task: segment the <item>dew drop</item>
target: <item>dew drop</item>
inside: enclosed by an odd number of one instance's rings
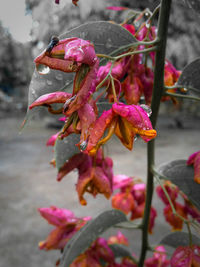
[[[137,22],[134,23],[135,27],[139,27],[139,22],[135,21]]]
[[[137,141],[137,137],[138,139],[137,134],[134,138],[134,142]]]
[[[148,117],[150,117],[152,113],[152,110],[151,109],[148,105],[142,104],[139,106],[147,113]]]
[[[56,75],[56,79],[60,81],[63,80],[63,75],[60,73]]]
[[[106,41],[105,47],[108,49],[112,47],[112,42],[110,38],[108,38],[107,43]]]
[[[87,146],[87,143],[88,142],[84,141],[80,144],[80,148],[81,152],[85,150],[86,150]]]
[[[44,75],[49,73],[50,72],[50,68],[47,66],[40,64],[36,66],[36,68],[39,74],[40,74]]]
[[[150,28],[150,24],[148,23],[146,23],[146,28]]]
[[[46,81],[47,85],[51,86],[53,83],[51,80],[48,80]]]

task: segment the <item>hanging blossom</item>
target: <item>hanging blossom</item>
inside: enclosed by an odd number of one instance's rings
[[[95,80],[97,76],[97,73],[99,62],[95,53],[94,46],[88,41],[78,38],[66,38],[68,39],[61,40],[56,43],[50,44],[46,50],[42,53],[35,59],[36,67],[37,68],[41,65],[45,65],[53,69],[60,70],[64,72],[76,72],[74,83],[73,91],[71,95],[66,96],[65,103],[64,107],[66,115],[71,115],[75,111],[82,107],[88,100],[95,90]],[[29,108],[33,108],[34,104],[29,107]]]
[[[55,226],[55,229],[51,231],[46,240],[39,243],[39,248],[44,250],[59,249],[64,249],[64,248],[66,244],[78,230],[80,230],[91,218],[92,217],[87,217],[79,218],[75,217],[73,213],[70,210],[62,209],[53,206],[49,208],[39,208],[38,210],[43,218],[47,220],[49,224]]]
[[[107,142],[111,137],[115,133],[120,140],[124,146],[131,150],[133,147],[134,138],[138,133],[144,141],[147,142],[156,137],[156,131],[152,127],[151,122],[146,112],[143,108],[138,105],[126,105],[122,103],[113,103],[112,108],[107,111],[104,111],[102,115],[95,121],[94,125],[91,130],[89,136],[87,143],[86,152],[92,155],[95,154],[99,147]],[[106,137],[102,138],[106,129],[108,129],[108,133]]]
[[[172,231],[181,230],[182,230],[183,225],[183,221],[180,217],[173,213],[171,206],[161,186],[157,186],[156,191],[158,195],[161,199],[165,205],[165,207],[163,211],[166,221],[172,226]],[[185,206],[177,201],[177,199],[179,195],[179,189],[169,181],[165,181],[164,186],[164,187],[168,194],[175,209],[177,213],[178,214],[184,218],[187,219],[187,212]]]
[[[97,238],[89,248],[83,253],[78,256],[69,267],[90,266],[101,267],[102,265],[102,261],[104,261],[107,267],[137,267],[137,265],[130,259],[126,257],[122,257],[121,262],[122,263],[119,263],[115,262],[115,258],[113,252],[109,246],[114,244],[123,245],[128,245],[128,241],[126,237],[119,231],[118,231],[117,235],[109,237],[107,241],[105,238]]]
[[[194,245],[190,246],[184,246],[186,247],[181,246],[176,249],[173,254],[170,263],[171,263],[171,267],[196,267],[200,266],[200,246]]]
[[[104,158],[103,151],[99,149],[95,157],[90,156],[86,154],[82,153],[77,154],[71,157],[60,169],[58,173],[57,180],[61,181],[63,177],[76,168],[78,171],[78,180],[76,185],[76,189],[79,197],[79,200],[82,205],[86,205],[88,203],[83,196],[86,192],[90,193],[95,197],[98,193],[103,194],[106,198],[110,198],[112,191],[113,169],[112,171],[113,166],[113,162],[111,158],[107,157]]]
[[[153,253],[153,257],[151,258],[146,259],[144,263],[145,265],[145,267],[168,267],[170,263],[169,259],[168,261],[166,255],[166,251],[164,247],[165,246],[158,246],[155,248],[155,252]]]
[[[198,183],[199,185],[200,183],[200,151],[198,151],[189,156],[188,160],[187,161],[187,165],[193,165],[194,169],[194,181]]]
[[[144,213],[144,209],[146,196],[146,186],[145,184],[140,182],[140,183],[136,182],[132,177],[128,177],[124,175],[115,175],[113,181],[113,190],[120,189],[120,192],[113,195],[112,198],[112,204],[113,208],[121,210],[123,212],[128,215],[128,214],[132,215],[130,217],[131,220],[142,218]],[[148,229],[150,234],[152,232],[157,214],[156,210],[152,207],[151,206],[150,216],[149,227]]]

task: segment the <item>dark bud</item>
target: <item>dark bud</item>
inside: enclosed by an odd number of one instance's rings
[[[46,52],[50,53],[54,47],[55,46],[59,43],[59,38],[55,36],[54,35],[51,39],[51,40],[48,46],[47,47]]]

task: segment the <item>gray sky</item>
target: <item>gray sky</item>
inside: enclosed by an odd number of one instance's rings
[[[29,33],[32,26],[32,19],[30,15],[25,15],[25,1],[23,0],[0,0],[1,5],[0,12],[0,20],[1,20],[4,27],[8,28],[10,33],[12,34],[13,38],[20,42],[23,42],[30,41],[30,38]]]

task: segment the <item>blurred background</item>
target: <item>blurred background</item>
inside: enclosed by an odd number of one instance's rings
[[[78,7],[73,6],[70,0],[61,0],[59,5],[55,5],[54,0],[18,0],[16,5],[10,0],[6,1],[2,1],[0,13],[0,75],[0,117],[3,111],[8,112],[12,112],[13,108],[17,109],[18,111],[26,109],[28,87],[32,74],[34,66],[33,59],[38,53],[46,47],[50,40],[52,35],[59,35],[87,21],[104,20],[113,20],[121,23],[127,12],[117,12],[104,9],[106,6],[115,5],[121,5],[141,10],[148,6],[152,11],[160,1],[154,0],[133,1],[125,0],[104,0],[98,1],[88,0],[80,1]],[[167,53],[168,57],[178,69],[181,69],[200,54],[199,38],[200,34],[200,30],[199,26],[200,18],[191,9],[188,13],[188,7],[185,5],[184,0],[174,0],[173,4],[170,22],[168,45]]]
[[[0,16],[0,152],[0,267],[35,267],[39,266],[48,267],[53,266],[60,254],[54,251],[47,253],[38,250],[37,243],[45,238],[52,228],[38,215],[37,207],[56,205],[62,208],[72,209],[76,216],[96,215],[109,207],[108,201],[99,195],[96,200],[88,196],[88,206],[80,208],[74,186],[76,182],[76,173],[72,173],[60,183],[56,182],[56,170],[48,165],[53,156],[52,149],[44,147],[46,140],[57,131],[42,119],[33,122],[19,136],[19,129],[25,115],[27,107],[28,90],[34,68],[33,60],[48,44],[52,35],[59,35],[85,22],[101,20],[112,20],[120,22],[125,18],[126,12],[118,12],[104,9],[108,6],[124,6],[142,10],[147,7],[152,11],[160,1],[146,0],[141,1],[133,0],[79,0],[78,7],[73,6],[70,0],[60,0],[60,4],[56,5],[54,0],[8,0],[1,1]],[[198,149],[197,144],[199,140],[199,124],[200,110],[196,102],[188,101],[182,106],[183,113],[176,111],[174,116],[172,112],[173,108],[171,103],[161,105],[161,118],[158,123],[159,131],[157,142],[156,159],[158,164],[167,161],[179,158],[185,159],[192,153]],[[184,0],[174,0],[170,20],[167,56],[177,69],[181,69],[200,55],[200,18],[184,4]],[[115,174],[123,173],[130,176],[135,175],[145,180],[146,171],[144,167],[146,163],[146,145],[140,140],[136,141],[134,152],[127,151],[113,139],[107,149],[108,155],[113,157]],[[158,242],[161,231],[168,233],[170,229],[160,217],[156,224],[156,234],[152,239],[153,243]],[[127,232],[136,253],[137,253],[140,234]],[[161,214],[163,206],[159,207]]]

